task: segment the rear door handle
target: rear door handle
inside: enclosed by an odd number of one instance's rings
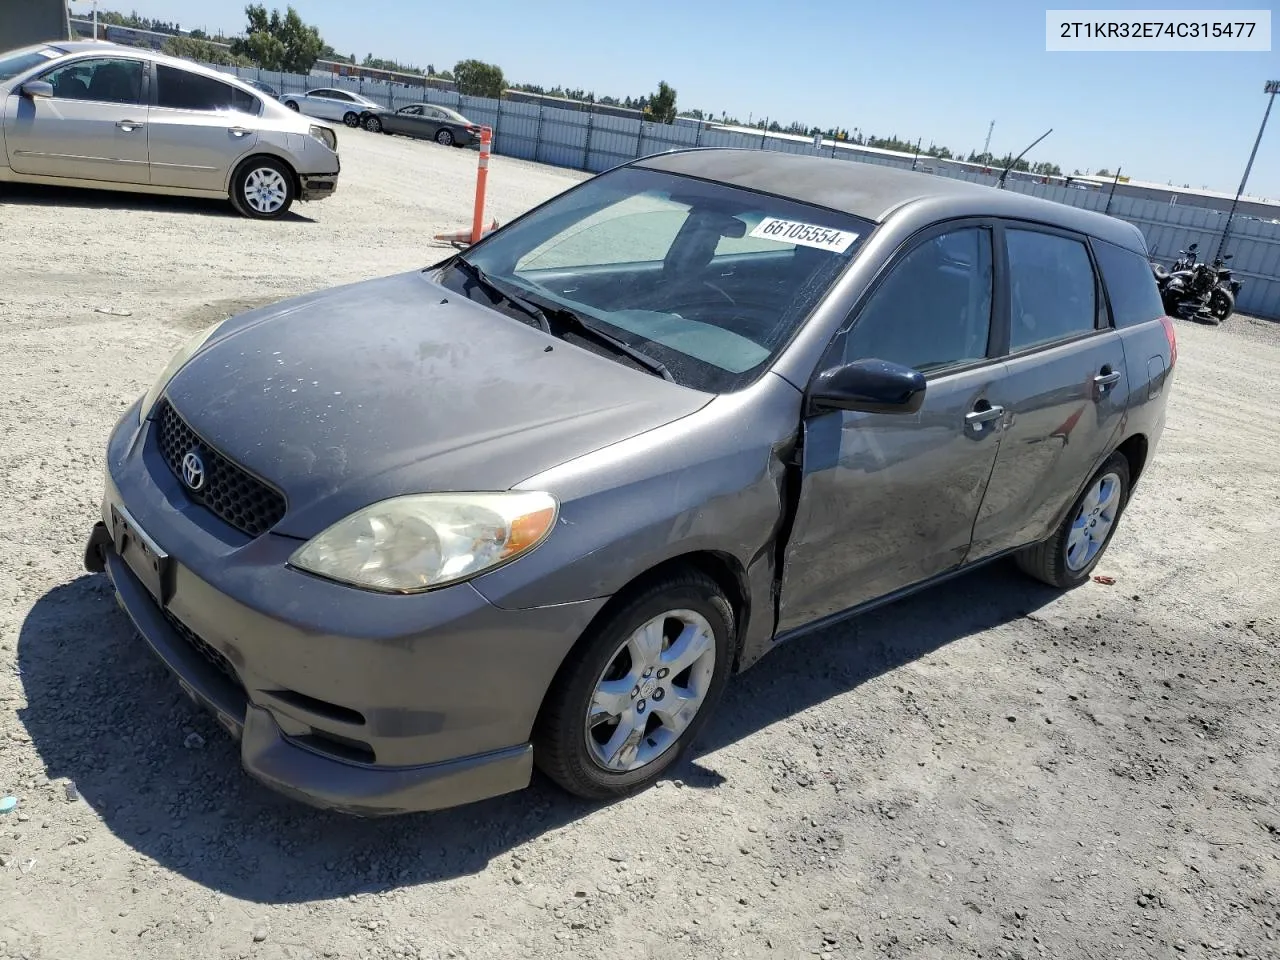
[[[126,132],[130,132],[135,129],[145,126],[142,122],[127,120],[120,120],[122,121],[117,121],[115,125]]]
[[[1101,373],[1093,378],[1093,382],[1097,386],[1099,395],[1103,394],[1112,386],[1118,382],[1121,376],[1119,371]]]
[[[233,127],[228,129],[232,135],[239,138],[244,136],[251,132],[247,129],[242,127]]]

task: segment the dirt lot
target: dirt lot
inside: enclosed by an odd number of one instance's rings
[[[103,449],[111,425],[190,330],[241,308],[328,285],[391,273],[438,259],[430,235],[468,222],[475,154],[347,131],[340,193],[285,223],[249,224],[217,204],[30,190],[0,193],[0,480],[9,508],[0,530],[0,792],[21,802],[0,820],[0,957],[44,958],[741,957],[1280,957],[1280,730],[1276,644],[1280,634],[1278,326],[1237,316],[1221,329],[1179,325],[1181,356],[1166,436],[1100,572],[1116,579],[1057,598],[1000,566],[777,651],[736,682],[693,759],[656,790],[607,807],[580,806],[547,787],[438,815],[364,823],[299,808],[246,780],[229,739],[182,696],[115,607],[105,579],[82,572],[81,549],[98,507]],[[491,211],[502,221],[575,182],[572,173],[494,158]]]

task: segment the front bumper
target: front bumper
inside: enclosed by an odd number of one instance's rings
[[[285,560],[300,541],[268,533],[249,540],[188,499],[156,449],[149,423],[138,429],[131,409],[118,425],[109,445],[102,521],[95,525],[86,550],[85,567],[111,576],[120,605],[190,698],[211,711],[241,746],[241,760],[248,774],[281,792],[316,806],[363,816],[453,807],[527,786],[533,761],[529,737],[541,700],[563,658],[604,600],[512,611],[495,608],[467,583],[412,597],[378,595],[334,584],[287,567]]]

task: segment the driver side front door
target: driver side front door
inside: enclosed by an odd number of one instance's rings
[[[11,169],[18,174],[105,182],[146,184],[149,178],[147,66],[142,60],[112,56],[76,60],[53,68],[37,78],[52,84],[54,96],[30,98],[14,94],[5,115],[5,136]]]
[[[784,560],[779,632],[796,629],[865,604],[950,571],[964,561],[1001,441],[1003,413],[989,398],[1006,371],[991,334],[997,323],[991,224],[979,220],[924,234],[892,262],[832,345],[819,370],[860,359],[876,358],[909,366],[926,374],[925,401],[917,413],[824,412],[803,423],[800,502]]]

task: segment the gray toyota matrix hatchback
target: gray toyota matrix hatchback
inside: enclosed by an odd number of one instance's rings
[[[578,185],[435,267],[306,296],[226,320],[187,343],[109,438],[104,506],[86,549],[87,569],[108,572],[124,610],[184,688],[238,738],[249,774],[312,804],[364,815],[440,808],[526,786],[534,764],[573,794],[604,799],[655,781],[704,725],[729,678],[783,641],[1007,554],[1031,575],[1064,590],[1085,581],[1103,553],[1162,432],[1176,349],[1137,228],[1106,216],[977,185],[851,162],[752,151],[692,150],[638,160]]]

